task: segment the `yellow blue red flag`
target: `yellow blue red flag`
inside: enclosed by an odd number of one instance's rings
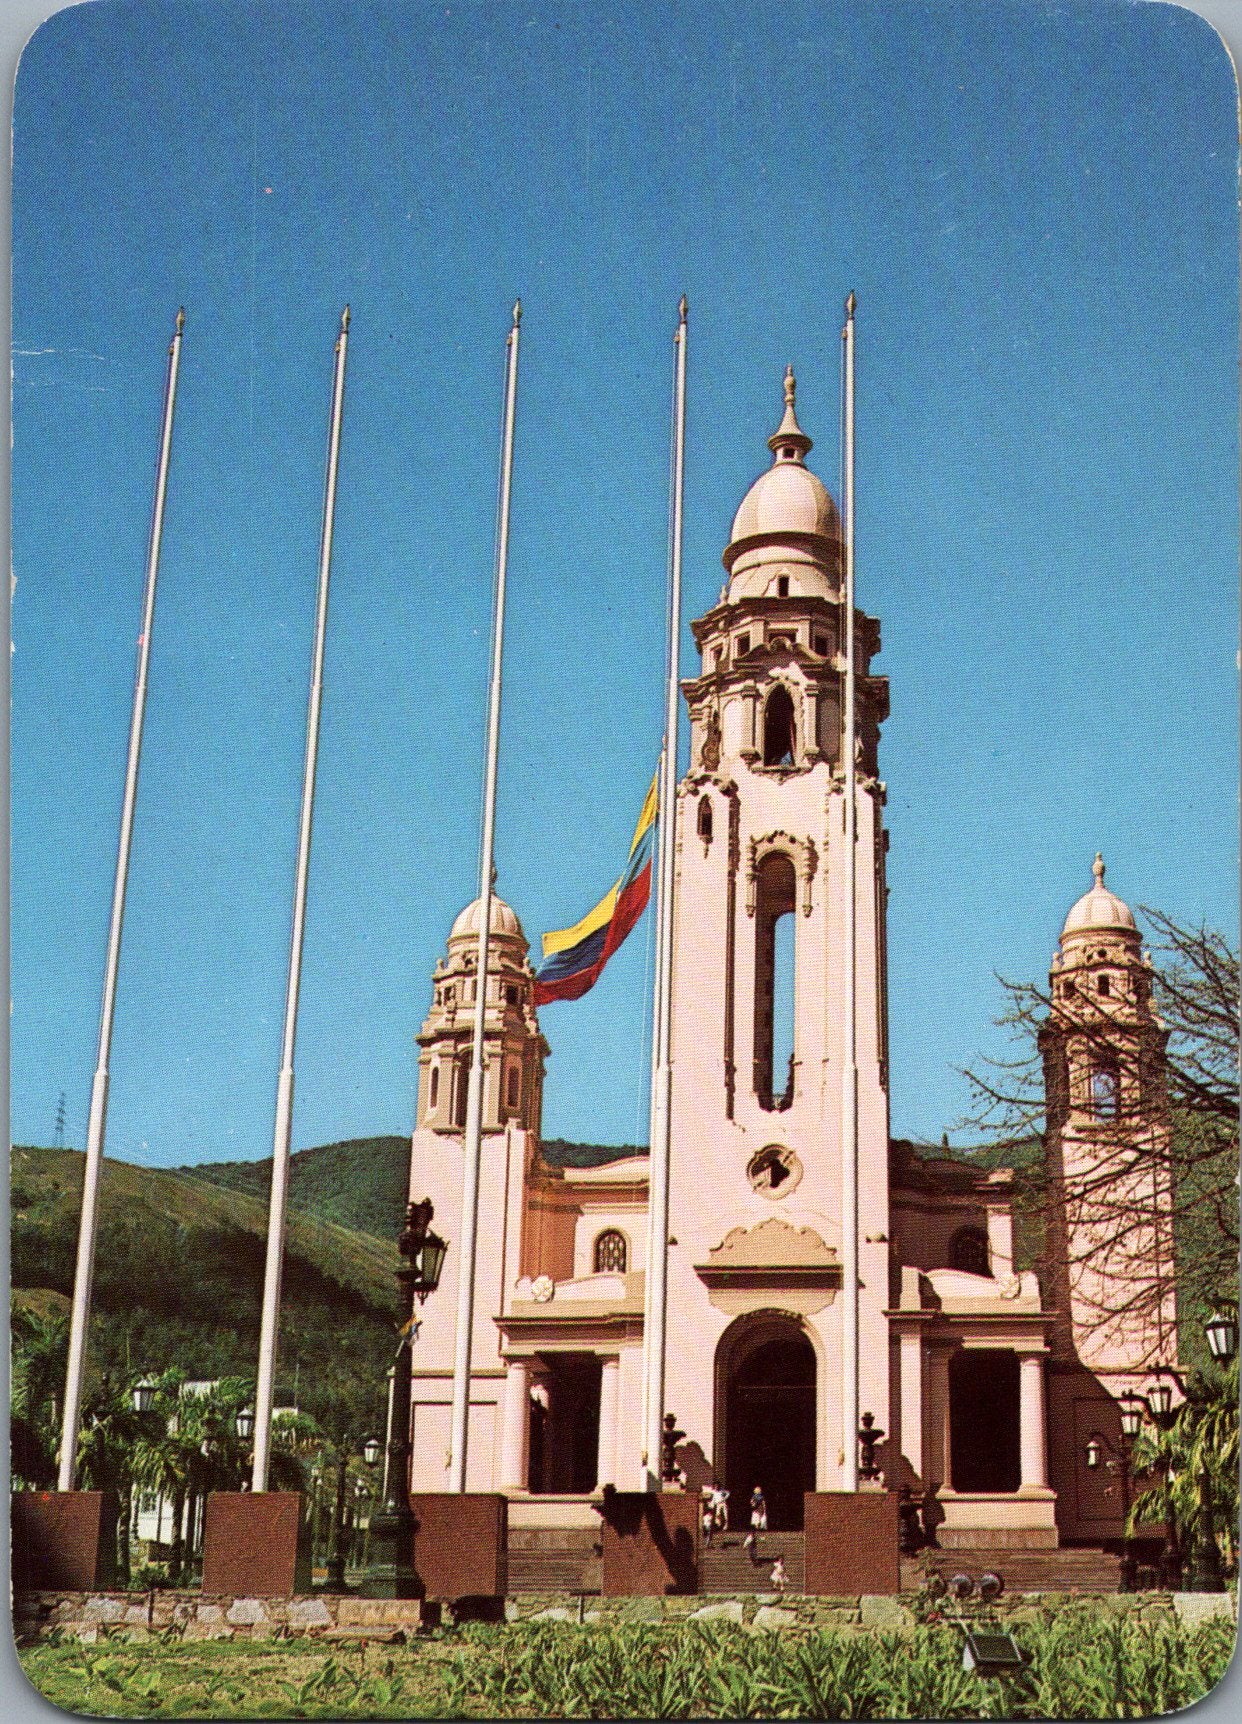
[[[576,999],[592,987],[608,961],[640,918],[650,896],[653,832],[658,809],[658,772],[652,779],[635,828],[625,871],[606,895],[573,927],[544,934],[542,942],[542,960],[535,975],[534,1000],[537,1006],[560,1000]]]

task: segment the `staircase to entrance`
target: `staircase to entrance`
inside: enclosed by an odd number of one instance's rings
[[[737,1533],[718,1534],[709,1548],[702,1548],[700,1556],[700,1593],[733,1595],[774,1592],[770,1571],[778,1555],[783,1558],[787,1578],[785,1591],[802,1594],[804,1587],[804,1533],[791,1531],[760,1533],[755,1558],[744,1546],[743,1534]]]
[[[1076,1592],[1113,1593],[1120,1591],[1120,1558],[1102,1549],[1070,1549],[972,1548],[925,1550],[916,1557],[901,1558],[901,1591],[918,1592],[930,1571],[938,1572],[946,1581],[959,1572],[968,1573],[977,1583],[983,1572],[999,1573],[1008,1593]],[[599,1594],[603,1582],[598,1530],[577,1527],[509,1530],[507,1591],[512,1595],[538,1593]],[[772,1592],[771,1569],[778,1553],[784,1559],[787,1592],[802,1594],[805,1582],[803,1532],[760,1533],[757,1559],[753,1561],[740,1532],[718,1533],[711,1546],[700,1551],[699,1590],[702,1594],[733,1596]]]

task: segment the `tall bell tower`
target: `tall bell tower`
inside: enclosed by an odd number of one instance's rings
[[[845,861],[845,764],[842,760],[843,534],[837,505],[805,461],[813,443],[798,424],[794,376],[788,371],[782,421],[768,441],[773,461],[741,501],[723,557],[728,578],[718,603],[693,625],[703,669],[683,686],[690,713],[692,764],[679,788],[673,933],[669,1308],[679,1316],[668,1349],[666,1404],[721,1472],[738,1481],[741,1449],[759,1466],[729,1385],[761,1367],[745,1363],[754,1349],[788,1344],[786,1373],[813,1374],[813,1464],[801,1474],[804,1489],[838,1487],[844,1462],[841,1311],[842,1211],[841,1085],[845,1052],[843,963],[849,898]],[[881,642],[877,620],[856,612],[857,732],[857,1017],[861,1407],[888,1426],[888,1138],[883,787],[877,777],[878,730],[888,711],[887,682],[869,669]]]
[[[1170,1125],[1165,1054],[1168,1032],[1153,1003],[1153,968],[1128,905],[1104,885],[1105,861],[1096,855],[1092,888],[1071,907],[1051,964],[1049,1015],[1039,1034],[1045,1076],[1048,1166],[1051,1184],[1049,1272],[1055,1283],[1049,1303],[1061,1312],[1055,1350],[1085,1366],[1113,1391],[1131,1386],[1135,1371],[1177,1364]]]

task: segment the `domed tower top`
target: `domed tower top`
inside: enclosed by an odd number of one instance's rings
[[[1092,869],[1094,878],[1092,888],[1075,903],[1067,915],[1061,934],[1062,944],[1068,940],[1077,945],[1101,933],[1120,935],[1137,945],[1138,933],[1134,917],[1128,906],[1115,894],[1104,886],[1105,865],[1101,854],[1097,852]]]
[[[773,465],[753,483],[737,511],[722,560],[731,577],[726,595],[727,601],[767,596],[835,598],[842,551],[841,523],[837,507],[822,481],[805,466],[804,457],[814,445],[798,423],[796,408],[796,380],[791,366],[787,368],[784,381],[785,405],[782,421],[767,443],[773,453]]]
[[[518,917],[511,907],[493,892],[490,899],[489,933],[518,939],[526,946],[526,940]],[[476,898],[459,913],[452,926],[449,937],[450,942],[465,938],[477,941],[480,930],[481,912],[481,899]]]
[[[516,912],[493,891],[489,917],[489,959],[485,1021],[486,1064],[483,1105],[484,1132],[500,1130],[510,1122],[538,1132],[544,1059],[549,1050],[539,1030],[533,999],[533,974],[527,942]],[[419,1124],[435,1131],[458,1134],[464,1129],[477,979],[477,956],[482,900],[476,899],[458,914],[448,936],[446,957],[434,967],[432,1006],[416,1040],[420,1048]]]

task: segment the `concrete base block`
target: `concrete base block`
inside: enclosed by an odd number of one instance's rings
[[[603,1523],[602,1591],[604,1596],[654,1596],[697,1593],[698,1581],[700,1506],[697,1496],[681,1492],[618,1492],[605,1490],[602,1507]]]
[[[115,1492],[73,1491],[67,1492],[15,1492],[11,1496],[12,1582],[15,1591],[90,1591],[110,1586],[116,1579],[116,1532],[120,1505]]]
[[[469,1599],[502,1599],[506,1592],[507,1501],[502,1493],[467,1492],[463,1493],[419,1493],[411,1496],[410,1505],[415,1518],[414,1563],[423,1598],[448,1602]]]
[[[205,1519],[202,1588],[204,1596],[229,1595],[249,1598],[286,1597],[311,1591],[311,1560],[310,1535],[300,1494],[289,1492],[219,1492],[208,1495]]]
[[[900,1591],[898,1532],[898,1497],[891,1491],[818,1492],[805,1495],[805,1592],[810,1595],[829,1596],[855,1595],[894,1596]]]

